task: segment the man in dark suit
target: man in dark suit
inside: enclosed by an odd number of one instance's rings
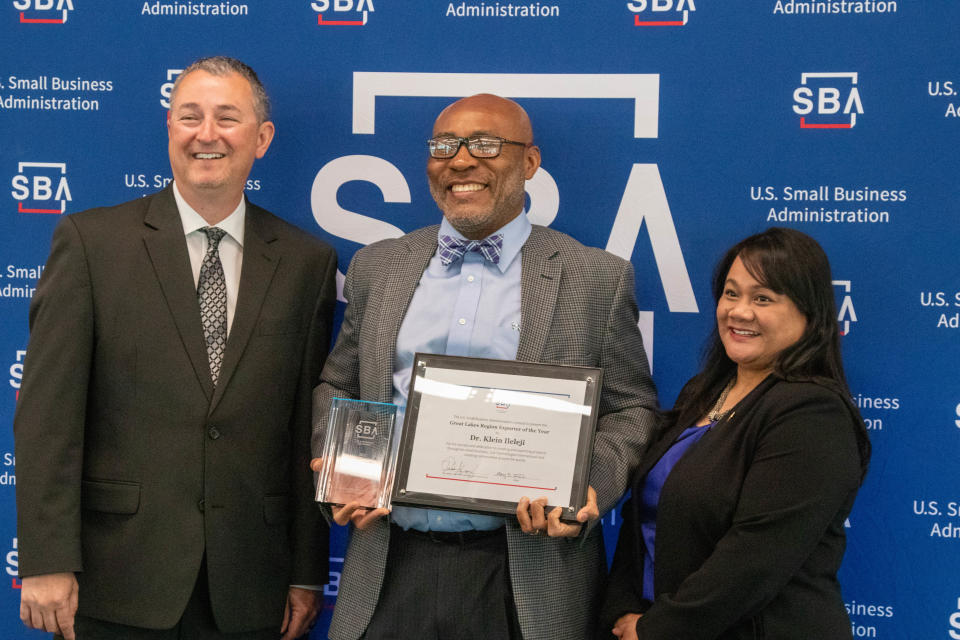
[[[244,199],[243,190],[253,162],[267,151],[274,133],[267,97],[254,71],[237,60],[219,57],[200,60],[185,70],[174,87],[167,122],[173,183],[158,194],[119,205],[77,213],[62,220],[54,233],[51,252],[30,310],[31,338],[14,426],[18,469],[17,505],[22,586],[21,617],[28,626],[62,634],[66,638],[169,638],[292,639],[306,633],[316,614],[316,586],[327,582],[327,530],[318,518],[309,470],[310,394],[327,351],[335,289],[336,255],[331,248]]]
[[[386,517],[386,509],[364,510],[354,503],[332,511],[334,522],[354,525],[329,637],[340,640],[428,637],[453,638],[583,640],[592,634],[599,588],[605,572],[601,531],[595,520],[618,502],[647,439],[657,401],[637,324],[633,270],[628,262],[555,231],[530,224],[523,213],[525,184],[541,163],[528,116],[518,104],[494,95],[478,95],[455,102],[441,113],[434,126],[427,169],[432,195],[445,216],[441,224],[368,246],[355,254],[344,286],[348,303],[342,328],[314,395],[314,454],[321,452],[331,398],[337,396],[405,404],[415,351],[604,368],[587,506],[578,513],[579,525],[560,522],[560,508],[544,514],[545,498],[521,499],[514,518],[397,507]]]

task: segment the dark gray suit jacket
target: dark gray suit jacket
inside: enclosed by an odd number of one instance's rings
[[[314,504],[309,470],[310,394],[327,351],[335,292],[336,257],[331,247],[248,203],[238,299],[218,385],[212,385],[196,293],[182,226],[170,186],[152,197],[68,216],[55,229],[50,256],[30,308],[31,335],[14,427],[18,470],[17,502],[20,576],[78,571],[80,614],[137,627],[164,628],[177,623],[195,583],[202,557],[206,554],[213,612],[222,631],[239,631],[280,625],[288,585],[326,583],[327,533]]]
[[[521,328],[517,360],[603,367],[604,376],[590,482],[597,492],[601,514],[612,508],[622,495],[647,439],[657,401],[638,328],[632,265],[600,249],[585,247],[565,234],[535,225],[522,250],[522,281]],[[322,383],[315,392],[314,452],[321,450],[330,400],[334,395],[389,402],[392,398],[396,338],[404,315],[423,272],[437,246],[437,225],[401,237],[376,243],[357,252],[348,271],[345,288],[348,305],[338,339],[322,373]],[[514,519],[508,519],[507,532],[510,572],[521,627],[526,640],[582,640],[590,634],[595,616],[598,591],[605,572],[601,529],[595,526],[583,540],[553,539],[523,535]],[[352,532],[329,636],[337,640],[360,638],[372,616],[387,567],[389,525],[383,520],[369,530]]]

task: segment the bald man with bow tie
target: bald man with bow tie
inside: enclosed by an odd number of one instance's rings
[[[395,403],[404,408],[416,352],[597,367],[604,370],[587,505],[577,514],[578,524],[561,523],[558,510],[545,514],[544,501],[534,494],[518,502],[516,514],[506,517],[396,506],[392,511],[363,509],[352,503],[331,511],[333,521],[353,528],[329,636],[335,640],[410,638],[562,639],[581,640],[591,636],[605,563],[599,517],[619,501],[649,434],[657,401],[637,323],[633,270],[628,262],[547,228],[531,225],[524,214],[525,184],[540,167],[540,155],[527,114],[516,102],[487,94],[461,99],[441,111],[428,144],[427,172],[432,195],[443,213],[442,223],[366,247],[355,254],[344,287],[348,303],[341,331],[314,394],[314,455],[321,451],[331,399],[336,396]]]

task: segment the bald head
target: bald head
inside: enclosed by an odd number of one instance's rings
[[[463,98],[449,105],[438,115],[434,126],[433,135],[453,132],[444,127],[462,112],[472,112],[484,115],[492,121],[496,121],[501,129],[499,132],[485,132],[509,139],[529,143],[533,143],[533,132],[529,116],[521,106],[512,100],[491,94],[479,94]]]
[[[492,157],[475,157],[470,153],[466,144],[460,144],[453,156],[445,158],[428,157],[427,170],[432,195],[449,223],[467,239],[481,239],[501,228],[522,213],[525,199],[525,181],[531,179],[540,165],[540,151],[533,143],[533,134],[529,117],[522,107],[513,101],[490,94],[481,94],[458,100],[444,109],[436,119],[433,131],[434,137],[449,137],[463,139],[490,137],[503,139],[499,154]]]

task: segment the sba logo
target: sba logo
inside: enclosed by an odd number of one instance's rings
[[[26,24],[66,24],[70,10],[74,10],[73,0],[13,0],[13,7],[20,11],[19,22]]]
[[[834,286],[841,287],[844,293],[838,315],[838,322],[841,323],[841,335],[845,336],[849,334],[852,323],[857,322],[857,317],[850,294],[851,290],[851,281],[847,280],[835,280],[831,282]]]
[[[374,420],[360,420],[354,428],[355,435],[361,444],[371,444],[377,437],[378,433],[377,422]]]
[[[793,96],[794,100],[793,112],[801,116],[800,123],[801,128],[826,129],[849,129],[855,127],[857,115],[864,113],[857,85],[859,75],[855,72],[838,72],[836,73],[803,73],[801,77],[801,86],[795,89]]]
[[[19,580],[17,579],[18,573],[18,538],[12,538],[12,548],[6,555],[6,573],[13,578],[11,578],[11,587],[14,589],[21,589]]]
[[[23,360],[26,354],[26,350],[16,350],[16,361],[11,365],[9,370],[10,374],[9,382],[11,386],[15,391],[16,397],[18,400],[23,374]]]
[[[958,598],[957,607],[958,610],[950,615],[949,622],[951,629],[948,633],[950,637],[956,640],[960,640],[960,598]]]
[[[167,79],[167,82],[163,83],[160,90],[161,96],[160,104],[166,109],[170,109],[170,99],[175,82],[178,76],[182,73],[183,69],[167,69],[166,75]]]
[[[684,26],[688,23],[689,13],[696,10],[694,0],[632,0],[626,3],[628,10],[634,13],[634,26],[648,27],[653,26]],[[648,20],[641,19],[641,15],[649,10],[652,17],[657,17],[662,19]]]
[[[373,0],[314,0],[311,4],[311,8],[318,13],[317,24],[323,26],[363,26],[367,24],[368,14],[374,12]],[[336,15],[333,19],[325,19],[323,13],[332,11]],[[354,19],[336,19],[341,17],[348,17]]]
[[[66,202],[73,200],[66,176],[66,163],[20,162],[18,166],[18,173],[12,180],[12,197],[18,201],[18,212],[40,214],[63,214],[66,210]]]

